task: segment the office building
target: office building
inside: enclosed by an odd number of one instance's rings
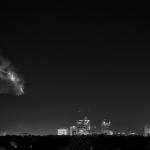
[[[110,129],[111,122],[109,120],[105,119],[104,119],[101,124],[101,134],[109,135],[113,135],[113,133]]]
[[[86,116],[83,120],[79,120],[76,122],[77,130],[77,134],[80,135],[86,135],[90,134],[91,127],[90,124],[90,120],[86,119],[88,118]]]
[[[144,136],[150,136],[150,125],[146,125],[144,128]]]
[[[77,127],[75,126],[71,126],[70,129],[70,135],[77,135]]]
[[[68,128],[61,128],[57,129],[57,135],[69,135],[69,131]]]

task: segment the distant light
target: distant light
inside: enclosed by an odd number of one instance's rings
[[[6,136],[7,134],[7,132],[3,132],[2,135],[2,136]]]
[[[18,148],[17,144],[15,142],[11,142],[11,147]]]

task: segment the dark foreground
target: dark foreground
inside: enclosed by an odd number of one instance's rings
[[[150,150],[150,137],[134,136],[127,137],[125,136],[101,136],[103,135],[95,136],[58,136],[51,135],[47,136],[1,136],[0,139],[0,150],[138,150],[136,149],[145,150]]]

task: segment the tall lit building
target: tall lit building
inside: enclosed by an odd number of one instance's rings
[[[150,125],[146,125],[144,128],[144,136],[150,136]]]
[[[102,122],[101,127],[101,134],[110,135],[114,134],[113,133],[110,129],[111,122],[108,120],[104,119]]]
[[[57,135],[69,135],[69,131],[68,128],[61,128],[57,129]]]
[[[70,129],[70,135],[77,135],[77,127],[75,126],[71,126]]]
[[[76,122],[77,128],[77,134],[80,135],[86,135],[90,134],[91,127],[90,124],[90,120],[86,119],[88,118],[86,116],[83,120],[79,120]]]

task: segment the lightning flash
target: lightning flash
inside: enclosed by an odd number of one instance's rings
[[[4,59],[1,60],[0,69],[0,79],[4,81],[7,81],[11,87],[10,89],[14,91],[16,95],[20,96],[20,95],[24,94],[24,82],[22,78],[11,68],[8,62],[8,61],[5,60],[4,62]]]

